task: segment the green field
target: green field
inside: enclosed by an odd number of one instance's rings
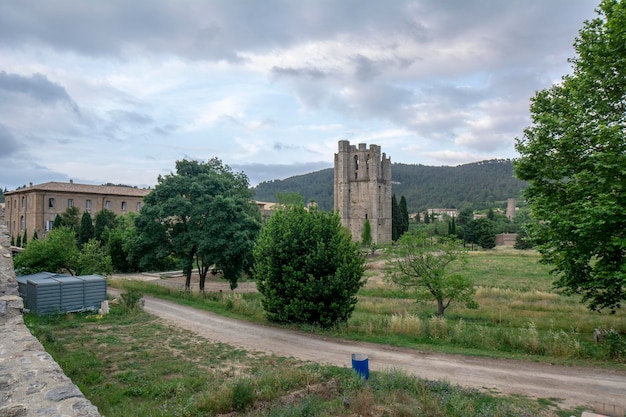
[[[555,399],[532,400],[516,397],[500,397],[439,382],[423,380],[394,371],[373,373],[367,384],[349,369],[318,365],[245,351],[203,339],[189,332],[167,326],[141,311],[128,311],[121,306],[113,306],[113,313],[107,316],[72,315],[47,317],[27,316],[27,324],[67,373],[105,416],[208,416],[213,415],[258,416],[565,416],[580,414],[580,410],[559,410]],[[561,295],[552,288],[552,278],[536,253],[510,250],[471,252],[465,272],[473,277],[479,309],[469,309],[462,305],[453,305],[446,312],[445,319],[436,318],[434,303],[415,303],[411,295],[387,284],[384,279],[384,265],[377,257],[372,260],[366,273],[367,285],[361,290],[355,312],[349,322],[328,330],[299,325],[299,330],[349,339],[384,343],[426,350],[624,369],[626,358],[623,336],[599,344],[592,341],[593,328],[613,328],[622,335],[626,332],[626,313],[622,310],[615,314],[591,312],[574,297]],[[265,323],[259,293],[186,293],[168,287],[136,281],[113,281],[112,285],[155,295],[241,319]]]
[[[626,355],[624,337],[626,330],[626,312],[622,309],[613,314],[609,312],[592,312],[575,297],[561,294],[552,287],[553,278],[548,267],[540,263],[538,253],[510,249],[500,250],[471,252],[468,263],[463,272],[472,278],[477,290],[475,299],[479,306],[476,310],[453,304],[446,312],[444,320],[434,317],[436,310],[434,303],[416,303],[411,294],[384,281],[384,264],[374,257],[365,275],[369,283],[359,292],[359,301],[351,318],[347,323],[328,330],[305,326],[298,329],[344,338],[390,344],[412,348],[486,356],[515,358],[560,363],[626,368]],[[260,293],[185,294],[175,290],[141,282],[122,282],[112,285],[121,285],[234,317],[257,322],[264,322]],[[622,336],[596,344],[593,335],[594,328],[613,329]]]

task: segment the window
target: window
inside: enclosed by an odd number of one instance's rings
[[[20,218],[20,230],[23,231],[24,231],[25,227],[25,218],[26,217],[22,216]]]
[[[24,196],[22,196],[21,199],[21,206],[22,208],[26,208],[26,200]]]
[[[48,220],[46,221],[45,230],[48,231],[52,230],[54,223],[54,221],[52,220]]]
[[[49,198],[48,206],[49,208],[53,208],[55,205],[55,199],[53,198]]]
[[[121,208],[122,212],[126,211],[126,203],[127,202],[123,201],[121,203]]]
[[[86,210],[89,210],[91,207],[91,200],[89,199],[87,199],[85,204]]]
[[[137,202],[136,205],[136,211],[140,211],[141,209],[141,202]]]
[[[74,207],[73,206],[73,199],[68,199],[68,208]]]
[[[111,202],[107,200],[105,203],[105,208],[110,210],[111,204]]]

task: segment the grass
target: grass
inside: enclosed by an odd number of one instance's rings
[[[463,305],[452,305],[447,311],[444,319],[433,318],[436,308],[434,303],[416,303],[411,293],[387,284],[382,278],[384,274],[380,262],[373,262],[366,272],[368,283],[359,293],[359,301],[351,318],[347,323],[328,330],[302,325],[298,329],[349,339],[383,343],[412,348],[483,356],[502,357],[578,365],[591,365],[626,369],[626,312],[622,310],[614,314],[591,312],[575,297],[562,295],[552,287],[553,278],[548,272],[548,267],[539,263],[539,257],[535,252],[510,250],[471,252],[468,264],[464,271],[475,283],[478,309],[467,308]],[[255,322],[265,322],[260,295],[255,293],[186,293],[143,282],[131,281],[111,284],[135,289],[196,307]],[[595,343],[592,336],[594,328],[615,329],[617,337],[606,343]]]
[[[449,416],[567,416],[580,411],[559,410],[553,401],[499,396],[451,385],[444,381],[426,381],[392,369],[386,372],[372,372],[369,380],[365,381],[350,369],[306,363],[291,359],[241,350],[225,344],[211,342],[190,332],[168,326],[142,311],[113,305],[110,314],[105,316],[78,314],[51,316],[26,315],[25,319],[28,326],[72,379],[105,416],[183,416],[187,417],[225,415],[234,416]]]
[[[565,416],[580,414],[580,410],[559,410],[555,399],[506,398],[453,386],[443,381],[425,381],[395,370],[373,372],[367,383],[349,369],[318,365],[246,351],[203,339],[189,332],[167,326],[136,308],[136,292],[124,306],[114,306],[109,316],[77,315],[45,317],[27,316],[27,324],[67,373],[104,415],[169,416],[239,415],[260,416],[532,416]],[[591,313],[573,297],[566,297],[554,290],[546,267],[537,263],[538,256],[532,252],[493,251],[472,253],[466,272],[476,283],[479,310],[457,305],[450,307],[444,320],[433,317],[435,306],[430,303],[416,304],[410,294],[388,285],[381,278],[383,270],[374,266],[367,271],[369,283],[359,294],[359,302],[351,319],[345,324],[329,330],[301,325],[302,330],[350,339],[365,340],[408,347],[489,356],[504,356],[546,361],[624,368],[623,338],[613,345],[592,343],[591,333],[595,327],[612,328],[623,334],[626,326],[622,310],[615,315]],[[256,322],[265,322],[259,293],[188,293],[148,283],[117,281],[114,285],[175,300],[181,303]]]

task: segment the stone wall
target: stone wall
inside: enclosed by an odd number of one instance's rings
[[[14,273],[12,258],[8,249],[10,240],[6,225],[0,219],[0,417],[33,417],[37,416],[100,417],[98,410],[83,395],[25,326],[22,315],[23,302],[18,293],[18,288]]]

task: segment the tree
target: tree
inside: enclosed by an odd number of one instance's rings
[[[78,235],[78,242],[80,246],[84,245],[87,242],[94,237],[94,228],[91,216],[89,212],[85,211],[82,216],[79,230]]]
[[[435,299],[437,303],[437,317],[443,317],[445,311],[453,301],[465,302],[471,306],[476,306],[472,298],[475,292],[473,285],[470,279],[455,272],[466,262],[465,253],[459,241],[450,237],[436,236],[430,237],[423,233],[413,232],[405,234],[388,252],[386,263],[388,280],[395,284],[405,288],[415,288],[417,300]]]
[[[514,245],[514,249],[525,250],[533,248],[533,244],[528,232],[526,228],[521,228],[517,233],[516,239]]]
[[[362,231],[362,245],[365,247],[370,247],[372,243],[371,226],[370,222],[366,219],[363,226]]]
[[[515,172],[518,178],[530,182],[525,194],[534,216],[541,221],[532,228],[531,233],[544,262],[550,264],[556,277],[555,285],[570,294],[580,294],[591,310],[618,309],[626,298],[626,164],[626,11],[626,1],[602,0],[598,9],[598,17],[585,23],[574,43],[577,56],[569,61],[573,64],[573,74],[562,77],[561,82],[537,93],[531,100],[532,125],[524,130],[524,137],[516,139],[516,148],[521,157],[515,161]]]
[[[427,209],[424,213],[424,224],[429,224],[430,222],[430,214],[429,214]]]
[[[392,241],[397,241],[401,234],[402,222],[400,213],[399,208],[395,194],[392,194],[392,204],[391,202],[392,209]]]
[[[191,274],[195,261],[200,278],[200,290],[204,291],[204,285],[208,272],[222,272],[224,277],[230,281],[231,290],[236,288],[238,279],[245,268],[261,225],[259,208],[251,201],[248,179],[243,173],[235,173],[215,157],[206,163],[184,160],[176,161],[176,173],[160,177],[155,188],[145,199],[145,203],[136,221],[136,227],[141,246],[150,248],[155,258],[163,258],[172,255],[178,259],[186,278],[186,290],[190,289]]]
[[[304,199],[300,193],[294,192],[276,192],[276,200],[278,204],[285,205],[304,205]]]
[[[137,240],[137,236],[135,226],[135,220],[138,214],[134,212],[129,212],[128,214],[115,216],[114,228],[106,227],[102,236],[103,244],[108,254],[111,258],[113,269],[120,272],[133,272],[139,270],[139,261],[140,257],[136,252],[135,244]]]
[[[262,303],[268,320],[280,323],[305,323],[328,327],[348,320],[357,302],[356,294],[363,284],[364,258],[357,243],[352,242],[349,231],[343,227],[337,214],[333,212],[325,213],[314,208],[307,210],[301,206],[289,206],[276,211],[262,230],[254,249],[253,275],[259,291],[263,296]]]
[[[60,215],[58,213],[55,217],[53,224],[53,229],[58,228],[63,226],[62,219]]]
[[[62,225],[61,227],[51,230],[44,239],[33,240],[23,251],[15,256],[14,261],[15,269],[21,274],[31,274],[44,271],[53,272],[66,272],[74,275],[76,268],[76,261],[79,255],[79,251],[76,245],[76,239],[75,232],[70,228]]]
[[[495,241],[496,239],[494,225],[493,221],[492,221],[487,218],[479,218],[471,221],[468,227],[470,231],[468,241],[477,244],[484,249],[493,249],[496,245]]]
[[[455,217],[453,216],[449,222],[448,225],[448,235],[452,236],[452,237],[456,236],[456,230]]]
[[[76,261],[76,275],[89,275],[93,274],[110,275],[113,273],[112,261],[110,256],[106,254],[105,250],[101,246],[100,242],[92,238],[82,246],[82,249],[78,255]]]
[[[56,217],[55,220],[54,227],[61,226],[69,227],[73,230],[78,233],[80,226],[80,221],[79,214],[80,216],[80,211],[76,206],[68,207],[68,208],[58,216],[59,220],[59,224],[57,225]]]
[[[34,234],[33,232],[32,240],[37,240],[39,239],[37,230],[35,228]]]
[[[25,227],[21,243],[21,245],[24,249],[27,245],[27,230]]]
[[[96,214],[93,235],[93,237],[100,241],[103,241],[103,235],[107,229],[112,229],[115,227],[116,217],[115,213],[112,211],[107,209],[103,209]]]
[[[400,236],[409,230],[409,217],[406,198],[403,194],[400,201],[398,205],[399,217],[401,221]]]

